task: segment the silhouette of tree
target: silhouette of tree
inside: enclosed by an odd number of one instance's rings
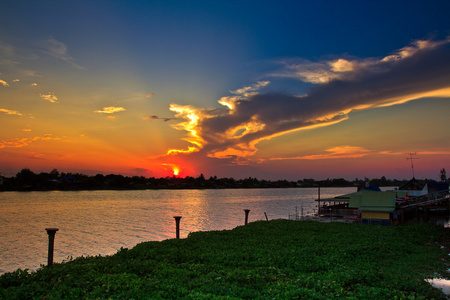
[[[36,181],[36,174],[29,169],[25,168],[16,174],[16,183],[19,190],[26,189],[30,189],[34,188]]]

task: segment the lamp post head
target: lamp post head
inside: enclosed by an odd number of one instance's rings
[[[45,228],[45,229],[49,235],[51,234],[53,235],[60,229],[56,228]]]

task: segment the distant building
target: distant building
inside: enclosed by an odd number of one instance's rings
[[[437,182],[433,180],[419,180],[412,178],[409,182],[404,185],[399,187],[398,191],[402,191],[407,193],[409,197],[428,195],[426,194],[443,191],[450,189],[447,182]]]

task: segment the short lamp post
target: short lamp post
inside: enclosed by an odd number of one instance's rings
[[[174,216],[174,218],[176,222],[176,238],[179,239],[180,237],[180,219],[183,217],[179,216]]]
[[[248,217],[250,210],[251,209],[244,209],[245,213],[245,225],[249,224],[248,223]]]
[[[56,232],[60,229],[56,228],[46,228],[45,231],[46,229],[49,238],[48,251],[48,265],[49,267],[53,265],[54,244],[54,242]]]

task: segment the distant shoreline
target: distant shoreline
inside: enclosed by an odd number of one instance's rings
[[[170,177],[159,178],[139,176],[127,176],[111,174],[108,175],[98,174],[94,176],[90,176],[78,173],[69,173],[59,172],[55,169],[48,173],[42,172],[38,174],[28,169],[22,169],[16,176],[8,178],[0,175],[0,191],[70,191],[93,190],[124,190],[173,189],[244,189],[267,188],[295,188],[328,187],[356,187],[368,183],[379,186],[400,186],[407,182],[407,180],[386,179],[384,176],[378,179],[367,179],[361,180],[357,178],[353,181],[349,181],[342,178],[321,180],[317,180],[310,178],[299,179],[295,181],[281,180],[261,180],[251,177],[243,179],[225,178],[219,178],[216,176],[205,178],[203,174],[197,177],[193,177],[187,176],[183,178],[174,176]]]
[[[299,186],[295,187],[205,187],[202,188],[198,187],[184,188],[180,187],[180,188],[176,187],[172,188],[168,187],[164,188],[141,188],[143,189],[135,188],[113,188],[91,189],[43,189],[37,190],[39,189],[31,190],[0,190],[0,192],[44,192],[59,191],[63,192],[68,191],[66,192],[75,191],[121,191],[158,190],[213,190],[222,189],[220,190],[227,189],[295,189],[316,188],[320,188],[317,186],[312,187],[304,186]],[[326,187],[320,187],[323,188],[348,188],[353,186],[328,186]]]

